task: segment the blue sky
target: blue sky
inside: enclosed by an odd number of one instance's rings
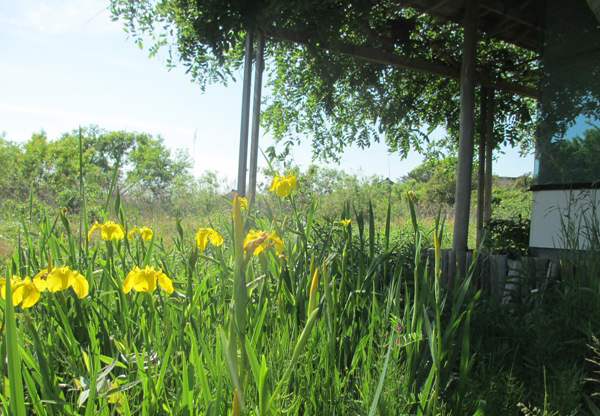
[[[95,124],[106,129],[145,132],[163,136],[168,147],[188,149],[194,160],[194,173],[198,175],[206,170],[213,170],[232,180],[237,176],[241,98],[241,84],[209,86],[204,94],[181,69],[167,70],[160,58],[148,58],[148,51],[139,49],[123,30],[120,22],[111,22],[106,0],[5,0],[0,3],[0,130],[9,141],[26,142],[33,133],[44,129],[51,140],[82,125]],[[389,155],[384,145],[376,145],[366,150],[351,148],[344,154],[340,168],[353,173],[398,178],[419,164],[421,156],[413,154],[403,161],[397,154]],[[533,170],[533,157],[519,158],[517,150],[505,149],[506,153],[494,164],[495,173],[505,176],[516,176]],[[305,168],[310,162],[311,152],[308,143],[293,150],[294,161]],[[265,148],[273,142],[261,133],[261,148]],[[265,166],[266,162],[260,159],[259,166]]]

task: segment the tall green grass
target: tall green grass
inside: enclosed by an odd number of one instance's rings
[[[253,206],[247,214],[238,213],[232,222],[227,214],[216,227],[225,235],[225,244],[199,253],[190,234],[177,221],[175,242],[168,245],[158,235],[148,242],[139,239],[114,241],[75,239],[70,219],[61,212],[53,218],[42,218],[39,235],[32,235],[25,219],[20,249],[13,256],[6,275],[33,276],[50,263],[54,267],[65,265],[84,274],[90,285],[89,296],[79,300],[72,291],[43,293],[36,306],[13,313],[10,301],[3,310],[10,365],[3,391],[11,391],[2,398],[11,407],[34,409],[36,414],[224,414],[234,407],[248,414],[278,414],[285,412],[344,414],[348,412],[390,414],[405,412],[434,415],[453,401],[454,383],[467,375],[469,364],[468,313],[475,298],[467,296],[469,280],[463,282],[448,301],[442,294],[438,275],[430,276],[416,254],[413,279],[407,279],[400,262],[391,261],[395,247],[378,248],[373,232],[373,214],[356,213],[353,223],[346,226],[336,222],[322,235],[311,231],[310,213],[294,212],[292,199],[261,213]],[[174,280],[175,292],[170,296],[161,291],[123,294],[121,288],[129,269],[150,265],[159,267]],[[282,257],[267,249],[257,257],[245,254],[242,240],[247,230],[257,228],[273,231],[286,243]],[[127,230],[131,227],[117,197],[113,214]],[[417,254],[421,237],[417,229],[415,236]],[[79,228],[86,230],[84,210]],[[289,202],[293,215],[284,216]],[[356,226],[359,238],[352,236]]]
[[[1,306],[3,331],[0,403],[7,414],[67,415],[246,414],[438,414],[459,408],[472,365],[470,316],[478,297],[469,275],[456,281],[452,292],[440,286],[439,242],[444,231],[440,222],[433,231],[436,245],[434,268],[422,262],[421,250],[423,238],[412,199],[407,198],[414,225],[412,259],[398,259],[399,251],[391,237],[393,212],[388,208],[383,237],[379,236],[372,207],[346,207],[335,222],[315,222],[320,203],[314,199],[305,211],[296,210],[296,192],[284,198],[264,199],[242,211],[239,200],[209,224],[195,224],[191,229],[181,218],[174,221],[171,242],[157,233],[148,242],[138,237],[104,241],[99,235],[86,239],[90,223],[84,195],[85,175],[81,161],[80,184],[84,205],[79,217],[69,217],[64,211],[44,215],[37,224],[33,218],[21,218],[18,248],[4,268],[7,283],[11,276],[34,276],[42,270],[66,266],[84,276],[89,284],[89,294],[80,300],[72,289],[43,293],[34,307],[12,306],[10,284],[6,284],[6,300]],[[171,295],[159,288],[152,292],[122,292],[124,280],[135,266],[160,268],[173,282],[175,290]],[[106,196],[104,219],[120,223],[126,234],[131,228],[154,225],[132,223],[113,185]],[[254,256],[243,242],[249,230],[264,230],[281,238],[285,248],[280,255],[273,246]],[[200,250],[194,240],[195,230],[204,227],[214,228],[224,237],[224,244]]]

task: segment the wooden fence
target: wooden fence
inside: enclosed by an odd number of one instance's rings
[[[442,249],[440,265],[442,285],[452,290],[456,276],[465,276],[468,270],[473,266],[473,282],[475,286],[488,293],[491,297],[499,302],[508,303],[511,299],[515,300],[526,291],[539,291],[543,285],[556,278],[559,272],[557,263],[544,258],[530,257],[525,257],[518,260],[510,260],[506,255],[483,252],[475,257],[473,251],[463,252],[456,252],[449,249]],[[428,249],[426,258],[431,276],[435,264],[434,249]]]

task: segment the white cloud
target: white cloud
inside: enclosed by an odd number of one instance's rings
[[[0,24],[11,27],[15,31],[19,31],[19,34],[27,36],[27,34],[36,33],[51,35],[57,35],[82,31],[98,33],[116,32],[121,30],[120,25],[111,23],[107,0],[66,0],[62,1],[26,0],[19,1],[5,2],[0,8]]]

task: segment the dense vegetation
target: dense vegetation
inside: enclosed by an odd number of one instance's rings
[[[422,150],[436,128],[443,128],[449,135],[448,147],[455,147],[459,122],[459,82],[455,78],[370,62],[340,53],[345,50],[365,48],[418,61],[426,61],[444,69],[445,74],[459,74],[462,57],[463,26],[410,7],[413,2],[351,0],[317,2],[308,0],[247,2],[239,0],[165,0],[158,2],[147,0],[111,0],[111,13],[140,47],[146,46],[152,57],[163,50],[168,66],[181,65],[202,88],[211,83],[227,83],[234,79],[243,63],[245,41],[250,33],[265,34],[265,64],[269,89],[262,121],[279,145],[267,149],[271,155],[285,156],[293,144],[310,140],[316,157],[335,160],[351,144],[366,148],[373,142],[385,142],[390,151],[407,154],[410,149]],[[536,89],[539,79],[538,55],[481,32],[477,46],[479,70],[493,80],[518,84]],[[495,141],[531,150],[536,114],[536,101],[507,91],[496,90],[494,115]]]
[[[189,176],[185,155],[172,156],[159,139],[132,133],[127,142],[122,133],[89,128],[52,142],[38,134],[22,146],[3,140],[1,150],[6,164],[17,161],[12,182],[23,184],[3,207],[3,231],[14,252],[4,254],[2,294],[13,302],[0,302],[3,324],[0,406],[9,414],[121,414],[338,414],[535,414],[535,405],[545,414],[575,414],[598,411],[595,387],[599,345],[594,338],[600,331],[600,290],[597,261],[564,258],[567,271],[556,281],[525,274],[511,290],[510,301],[495,298],[469,274],[446,288],[440,278],[440,251],[447,239],[444,213],[451,215],[451,205],[452,157],[435,158],[395,183],[377,178],[361,179],[338,171],[314,167],[267,182],[254,203],[224,198],[222,186],[213,174],[195,180]],[[505,181],[494,193],[497,220],[528,219],[527,178]],[[431,266],[423,263],[421,253],[432,246],[436,249]],[[149,171],[159,163],[162,179]],[[67,188],[72,198],[55,198]]]
[[[116,172],[114,186],[129,214],[137,220],[158,222],[159,227],[173,217],[208,219],[227,202],[225,197],[235,185],[213,172],[205,172],[199,178],[191,175],[191,158],[183,151],[170,152],[160,137],[155,138],[146,133],[107,131],[96,126],[89,126],[81,129],[83,144],[82,160],[79,159],[78,140],[79,130],[65,133],[56,140],[50,140],[43,131],[35,134],[25,143],[18,144],[0,136],[0,164],[6,168],[0,171],[0,215],[3,220],[0,226],[0,255],[7,256],[20,214],[28,217],[41,214],[45,209],[65,209],[72,214],[80,213],[83,202],[79,188],[79,162],[84,165],[86,205],[91,219],[100,219],[100,213],[106,206],[106,193]],[[330,217],[341,211],[347,202],[354,208],[365,207],[372,201],[375,216],[379,223],[385,221],[388,200],[396,216],[391,220],[401,226],[410,216],[401,197],[413,190],[418,209],[427,224],[441,210],[451,221],[454,198],[456,158],[433,151],[421,165],[402,178],[361,177],[330,168],[311,166],[301,173],[298,168],[277,165],[263,172],[262,177],[269,178],[276,170],[295,171],[305,192],[298,199],[298,208],[302,210],[309,208],[312,196],[318,199],[324,209],[316,213],[317,217]],[[530,184],[528,176],[515,180],[497,178],[494,182],[493,203],[495,218],[503,220],[526,219],[530,216],[531,197],[526,191]],[[268,185],[268,179],[263,179],[259,187],[263,192]]]

